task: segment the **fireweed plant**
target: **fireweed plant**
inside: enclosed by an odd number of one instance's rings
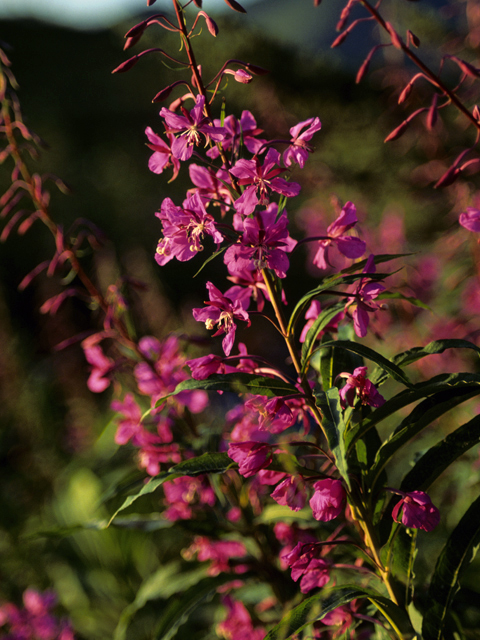
[[[55,237],[55,255],[24,278],[21,289],[42,272],[69,276],[65,291],[43,303],[42,312],[54,314],[67,297],[81,297],[103,313],[102,330],[71,339],[62,349],[80,340],[90,370],[87,387],[98,394],[113,386],[112,410],[117,414],[116,444],[133,446],[144,477],[102,527],[117,523],[122,512],[147,494],[158,493],[163,527],[189,526],[191,542],[181,555],[204,569],[178,589],[159,613],[154,638],[172,638],[207,600],[219,608],[207,637],[247,640],[299,638],[474,638],[456,613],[454,597],[460,586],[459,577],[472,559],[480,537],[480,498],[462,515],[438,555],[429,558],[430,572],[423,581],[415,579],[415,557],[445,516],[430,499],[429,488],[446,469],[480,441],[480,416],[475,416],[418,456],[412,454],[400,472],[395,462],[410,442],[456,407],[480,395],[480,374],[467,372],[437,373],[418,382],[418,370],[409,366],[452,349],[480,350],[474,343],[460,338],[442,338],[388,357],[367,345],[368,334],[394,298],[414,308],[421,301],[390,286],[408,255],[373,252],[359,222],[354,202],[335,203],[333,215],[322,233],[300,237],[291,220],[301,188],[301,173],[322,134],[321,114],[313,114],[273,140],[264,134],[252,112],[228,113],[228,81],[248,85],[267,71],[248,61],[228,59],[213,77],[205,77],[194,50],[196,36],[217,37],[219,28],[197,0],[183,4],[172,0],[169,13],[156,13],[127,32],[125,49],[135,47],[147,30],[162,28],[179,38],[176,53],[153,47],[136,54],[115,69],[116,73],[128,71],[147,54],[158,54],[179,71],[179,80],[159,90],[152,101],[162,103],[157,126],[145,128],[150,170],[171,181],[187,173],[192,184],[181,201],[165,196],[155,214],[158,242],[154,258],[160,268],[171,262],[198,262],[197,286],[204,304],[191,310],[199,328],[196,336],[134,336],[120,282],[113,283],[104,295],[81,264],[80,254],[87,245],[95,249],[102,239],[98,228],[83,219],[66,231],[49,215],[48,177],[30,173],[23,156],[38,142],[23,122],[8,58],[2,51],[2,160],[13,159],[12,183],[1,200],[5,239],[16,226],[21,235],[40,219]],[[286,294],[291,258],[304,246],[319,275],[316,286],[292,299]],[[407,52],[418,42],[410,31],[406,45],[375,6],[350,0],[342,14],[337,47],[362,18],[345,27],[352,8],[361,7],[390,34],[392,45]],[[282,368],[263,354],[248,352],[248,335],[263,321],[285,344]],[[438,91],[428,112],[431,125],[439,109],[453,103],[478,131],[478,110],[471,113],[453,91],[423,65],[422,74]],[[460,215],[460,224],[470,232],[480,232],[480,210],[471,205]],[[445,186],[467,169],[464,151],[439,182]],[[191,354],[202,328],[211,336],[211,353]],[[461,84],[479,73],[471,64],[450,55],[463,74]],[[0,608],[0,625],[17,625],[13,604]],[[215,281],[202,279],[205,264],[215,264]],[[30,626],[21,638],[50,637]],[[410,115],[388,139],[397,138],[414,118]],[[225,0],[233,11],[245,11],[235,0]],[[72,636],[67,622],[58,637]],[[114,637],[126,637],[125,621]],[[362,66],[361,79],[376,48]],[[240,326],[246,343],[237,340]]]

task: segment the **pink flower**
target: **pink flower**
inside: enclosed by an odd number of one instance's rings
[[[285,278],[289,265],[287,253],[292,251],[297,243],[290,237],[287,229],[288,221],[284,211],[277,220],[278,206],[273,202],[265,210],[258,213],[253,217],[237,221],[236,228],[244,232],[240,242],[229,247],[225,254],[224,261],[232,275],[237,275],[247,270],[253,271],[267,268],[274,270],[278,277]]]
[[[294,163],[298,164],[302,169],[312,149],[307,143],[317,131],[321,129],[321,123],[319,118],[315,117],[299,123],[290,129],[291,138],[290,145],[283,154],[283,161],[286,167]]]
[[[472,207],[467,207],[466,212],[461,213],[459,219],[460,225],[470,231],[475,232],[480,232],[480,210],[476,208]]]
[[[346,385],[339,391],[342,407],[345,409],[348,405],[354,407],[356,397],[360,399],[361,404],[372,406],[376,408],[384,404],[385,400],[381,394],[377,390],[371,381],[366,378],[367,366],[356,367],[352,375],[346,372],[339,373],[338,377],[346,378]]]
[[[271,147],[266,154],[264,164],[260,165],[260,159],[256,156],[254,160],[239,159],[230,172],[236,178],[239,185],[247,187],[241,196],[235,202],[235,209],[243,215],[248,216],[253,212],[257,204],[267,205],[269,201],[269,192],[272,190],[287,197],[292,197],[298,195],[301,187],[298,183],[290,182],[278,176],[285,171],[279,166],[280,158],[280,153]]]
[[[440,520],[440,515],[439,511],[433,504],[429,496],[424,492],[420,491],[404,492],[397,490],[389,489],[389,490],[404,497],[396,504],[392,512],[392,516],[396,522],[401,522],[398,518],[400,510],[402,510],[401,521],[406,527],[420,529],[428,532],[433,530],[438,524]]]
[[[201,536],[196,536],[193,543],[183,555],[188,559],[197,553],[197,559],[202,562],[211,559],[212,563],[207,571],[210,576],[215,576],[223,572],[228,572],[232,570],[231,566],[229,561],[234,558],[244,558],[247,554],[247,550],[242,542],[230,540],[210,540],[209,538]]]
[[[232,596],[227,596],[223,599],[223,603],[227,608],[227,614],[224,621],[217,625],[216,631],[219,636],[228,640],[262,640],[265,635],[265,631],[260,627],[254,627],[250,615],[242,602],[233,600]]]
[[[306,339],[307,334],[309,330],[313,325],[315,321],[321,313],[321,306],[319,300],[313,300],[305,315],[306,323],[302,330],[299,341],[303,343]],[[344,312],[339,312],[324,328],[318,335],[317,340],[325,333],[330,332],[336,332],[338,329],[338,323],[344,318]]]
[[[203,308],[193,308],[193,317],[198,321],[205,322],[206,328],[210,330],[217,326],[218,328],[214,336],[225,334],[222,344],[226,356],[230,355],[234,343],[236,327],[234,320],[239,319],[251,324],[246,309],[249,303],[250,291],[237,286],[232,287],[223,294],[210,282],[207,282],[207,288],[209,291],[210,304]]]
[[[353,259],[359,258],[365,253],[366,245],[364,241],[354,236],[346,236],[347,232],[358,223],[355,204],[347,202],[342,209],[339,217],[327,228],[327,238],[320,240],[317,252],[312,262],[320,269],[327,269],[330,264],[329,257],[329,251],[332,246],[336,246],[341,253],[348,258]]]
[[[171,163],[173,167],[173,174],[171,180],[172,181],[177,177],[180,166],[179,160],[173,156],[171,148],[165,143],[161,137],[154,133],[151,127],[147,127],[145,133],[150,143],[146,145],[155,152],[150,156],[148,164],[149,169],[154,173],[161,174]],[[175,138],[172,134],[167,134],[168,137],[171,144]]]
[[[182,161],[186,161],[192,156],[194,146],[200,145],[202,133],[207,143],[211,139],[215,141],[222,141],[225,135],[222,127],[217,127],[213,126],[210,119],[204,115],[204,110],[205,100],[204,96],[199,95],[196,99],[196,104],[189,113],[183,106],[181,108],[183,115],[180,115],[165,108],[161,109],[160,114],[165,120],[167,134],[170,133],[180,134],[172,141],[172,153],[175,158]]]
[[[221,144],[224,151],[232,150],[233,155],[237,156],[240,146],[241,141],[250,153],[254,154],[258,153],[261,147],[265,144],[266,140],[257,138],[263,131],[257,127],[256,121],[251,112],[244,110],[241,115],[240,121],[232,115],[226,117],[223,124],[225,137]],[[213,147],[207,151],[207,156],[213,159],[219,157],[219,152],[217,147]],[[220,120],[214,120],[214,126],[221,126]]]
[[[202,199],[198,193],[194,193],[185,200],[182,207],[176,207],[170,198],[165,198],[162,203],[160,212],[154,214],[162,221],[163,236],[158,243],[155,256],[156,261],[161,267],[176,257],[180,261],[189,261],[199,252],[203,250],[202,240],[205,234],[209,234],[217,245],[223,242],[223,235],[217,230],[214,219],[205,209]]]
[[[264,443],[253,441],[245,441],[247,442],[230,443],[228,451],[228,456],[233,460],[239,464],[239,473],[245,477],[249,477],[253,476],[260,470],[268,467],[272,458],[272,446]]]
[[[386,288],[378,282],[369,281],[362,278],[357,285],[356,288],[346,304],[345,309],[351,310],[354,322],[354,329],[357,336],[362,337],[366,335],[369,322],[369,318],[368,313],[378,309],[380,306],[372,301]],[[376,268],[373,255],[371,253],[364,268],[363,273],[375,273]]]
[[[294,581],[300,580],[300,589],[302,593],[306,593],[316,587],[322,587],[329,582],[330,578],[329,572],[330,564],[320,557],[321,551],[321,547],[315,544],[304,544],[299,542],[291,552],[282,558],[291,569],[291,576]]]
[[[327,478],[314,483],[315,492],[309,503],[312,509],[314,518],[319,521],[326,522],[332,520],[341,514],[345,508],[346,500],[346,493],[340,480]]]
[[[85,358],[91,366],[91,371],[87,383],[88,388],[95,393],[101,393],[109,387],[112,375],[117,366],[114,360],[106,356],[98,343],[106,336],[101,333],[90,336],[82,341],[81,345],[84,351]]]
[[[271,496],[278,504],[287,506],[294,511],[299,511],[305,506],[306,500],[306,493],[305,486],[302,479],[294,476],[290,476],[281,482],[272,493]]]

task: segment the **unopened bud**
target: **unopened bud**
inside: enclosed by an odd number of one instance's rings
[[[473,109],[473,117],[478,121],[480,121],[480,111],[478,105],[475,105]]]
[[[259,66],[251,64],[252,63],[248,63],[244,65],[247,70],[255,75],[265,75],[269,73],[269,71]]]
[[[225,0],[226,4],[232,9],[238,12],[245,13],[246,13],[246,10],[235,0]]]
[[[390,35],[391,39],[391,41],[394,47],[401,50],[402,48],[402,43],[401,39],[393,27],[390,22],[385,22],[386,29],[387,29]]]
[[[185,82],[183,81],[177,81],[166,87],[156,94],[152,101],[154,103],[159,102],[165,100],[176,86],[181,84],[185,84]]]
[[[409,29],[407,32],[407,42],[413,44],[417,49],[420,45],[420,41],[418,37],[412,32]]]
[[[212,36],[216,37],[218,33],[218,27],[214,20],[209,17],[204,11],[200,11],[198,15],[202,15],[205,19],[208,30]]]
[[[122,63],[111,72],[112,74],[117,73],[121,73],[125,72],[129,70],[137,63],[138,59],[138,55],[136,55]]]
[[[428,112],[427,117],[426,125],[428,130],[432,130],[436,123],[438,114],[437,106],[438,98],[438,94],[434,94],[433,100]]]
[[[441,177],[434,186],[434,188],[446,187],[452,184],[457,178],[461,172],[459,168],[454,165],[449,168]]]
[[[407,128],[409,124],[409,120],[405,120],[385,138],[384,142],[392,141],[401,137]]]

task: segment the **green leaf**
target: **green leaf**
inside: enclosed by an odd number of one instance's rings
[[[442,393],[457,389],[468,389],[473,392],[476,388],[480,394],[480,378],[479,374],[461,373],[453,374],[442,374],[433,378],[428,381],[415,384],[410,388],[402,391],[398,394],[387,401],[380,407],[370,413],[368,417],[363,420],[357,425],[349,430],[346,435],[346,442],[348,451],[354,445],[357,440],[363,437],[368,430],[375,426],[388,417],[396,413],[403,408],[422,398],[428,397],[437,393]]]
[[[362,344],[346,340],[339,340],[322,343],[318,348],[321,349],[329,347],[343,349],[355,353],[374,362],[394,379],[408,387],[412,387],[413,386],[409,379],[399,366],[372,349]]]
[[[426,491],[429,487],[440,475],[445,470],[459,457],[468,450],[480,442],[480,415],[478,415],[457,429],[440,442],[426,451],[411,470],[404,477],[400,487],[402,491],[407,491],[419,490]]]
[[[371,274],[355,273],[355,274],[340,276],[331,276],[323,280],[321,284],[314,289],[305,294],[297,303],[293,311],[288,324],[287,329],[288,334],[291,333],[303,310],[307,304],[324,292],[337,286],[354,284],[357,281],[367,277],[374,281],[378,281],[382,280],[390,274]]]
[[[339,313],[343,310],[344,306],[343,304],[339,304],[326,308],[321,312],[308,331],[302,347],[301,361],[302,365],[301,375],[307,369],[314,345],[318,335],[335,317]]]
[[[443,636],[443,630],[452,600],[459,587],[458,582],[462,572],[475,556],[480,540],[480,496],[469,508],[451,534],[438,558],[429,589],[427,600],[429,604],[424,616],[422,631],[423,640],[441,640]]]
[[[342,477],[345,481],[349,489],[351,488],[346,456],[345,445],[345,438],[344,438],[346,427],[343,417],[343,411],[341,406],[339,392],[335,386],[325,392],[325,401],[320,405],[324,415],[323,425],[330,449],[334,455],[337,468]]]
[[[412,253],[408,253],[404,254],[382,254],[374,256],[374,261],[375,265],[381,264],[392,260],[410,256],[415,255]],[[367,264],[368,258],[361,261],[355,263],[349,267],[344,269],[339,273],[343,274],[348,274],[353,273],[364,268]],[[362,274],[365,276],[370,276],[373,274]],[[386,276],[391,274],[385,274]]]
[[[367,598],[376,606],[387,619],[400,638],[411,638],[415,633],[406,613],[391,601],[372,590],[366,590],[353,585],[345,585],[322,590],[318,593],[308,598],[292,610],[265,636],[264,640],[287,640],[309,625],[321,619],[328,613],[354,599]]]
[[[392,456],[407,442],[435,420],[463,402],[480,394],[480,386],[474,388],[452,389],[430,396],[414,408],[410,414],[400,424],[390,437],[383,443],[378,452],[367,478],[372,491],[383,469]]]
[[[476,351],[480,356],[480,348],[468,341],[459,339],[444,339],[433,341],[422,347],[415,347],[398,354],[392,358],[393,362],[400,366],[405,366],[417,361],[429,355],[435,355],[443,353],[446,349],[470,349]],[[370,379],[377,385],[380,380],[380,375],[375,379],[373,374]]]
[[[410,303],[414,306],[421,308],[428,311],[433,311],[430,307],[417,298],[411,297],[406,296],[398,292],[390,292],[386,291],[379,294],[377,299],[396,299],[403,300]]]
[[[207,264],[225,251],[227,247],[223,247],[218,249],[206,259],[198,270],[194,275],[194,279],[203,269]]]
[[[183,476],[195,476],[207,473],[223,473],[228,469],[237,466],[226,453],[206,453],[201,456],[184,461],[172,467],[167,471],[161,473],[144,484],[140,491],[128,497],[112,516],[108,524],[109,526],[119,513],[130,506],[140,497],[152,493],[157,489],[167,480]]]
[[[231,374],[219,374],[213,375],[205,380],[188,379],[180,383],[173,392],[158,400],[154,406],[157,407],[164,403],[166,399],[183,391],[200,389],[208,391],[230,391],[238,394],[247,393],[264,395],[270,398],[273,397],[293,394],[298,395],[298,389],[280,379],[240,372]]]
[[[163,609],[162,614],[154,635],[155,640],[169,640],[174,637],[177,632],[179,627],[184,624],[195,610],[214,596],[219,588],[228,582],[232,582],[232,575],[224,573],[218,576],[205,578],[188,589],[181,595],[172,597]],[[245,574],[241,577],[245,580]]]

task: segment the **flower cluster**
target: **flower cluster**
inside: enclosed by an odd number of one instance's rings
[[[23,594],[23,607],[20,608],[11,603],[0,604],[0,628],[8,634],[0,636],[14,640],[74,640],[74,633],[70,622],[66,619],[59,619],[51,612],[57,603],[56,594],[50,591],[41,592],[29,587]]]

